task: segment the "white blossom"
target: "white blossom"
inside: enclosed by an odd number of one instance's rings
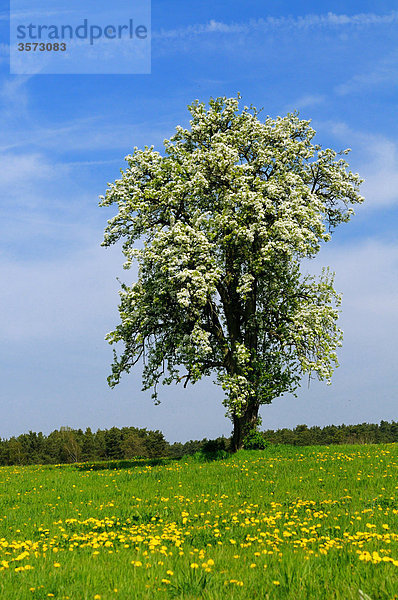
[[[192,117],[189,128],[177,127],[175,135],[164,143],[164,156],[150,147],[135,149],[126,159],[128,166],[117,181],[109,185],[106,196],[101,198],[101,206],[118,205],[118,213],[107,223],[103,245],[108,246],[122,239],[127,269],[136,261],[139,268],[137,283],[121,286],[120,323],[107,337],[110,343],[123,342],[126,348],[120,357],[116,355],[109,381],[112,386],[140,359],[145,358],[144,388],[155,387],[159,381],[195,381],[214,372],[226,393],[225,404],[234,423],[255,413],[259,405],[296,388],[303,373],[313,373],[329,382],[337,360],[336,350],[341,343],[342,334],[337,325],[340,298],[333,288],[333,275],[326,270],[319,279],[304,277],[300,271],[300,262],[317,254],[336,226],[349,220],[353,212],[352,205],[363,201],[359,193],[360,177],[349,170],[345,158],[348,150],[339,154],[312,142],[315,134],[308,120],[300,120],[296,113],[260,121],[257,109],[246,107],[239,112],[239,98],[212,98],[208,107],[196,100],[189,108]]]

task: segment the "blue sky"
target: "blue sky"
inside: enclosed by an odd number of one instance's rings
[[[189,3],[175,0],[152,0],[152,73],[148,75],[9,75],[7,3],[0,4],[0,182],[1,186],[0,255],[1,415],[0,438],[32,430],[48,432],[63,425],[92,428],[131,425],[163,430],[169,441],[229,434],[231,428],[221,404],[222,392],[207,380],[185,390],[175,386],[161,388],[161,406],[152,405],[149,393],[141,393],[139,371],[125,378],[117,389],[108,390],[106,381],[113,352],[103,337],[117,323],[118,276],[128,282],[135,274],[123,272],[120,248],[100,248],[104,225],[114,211],[98,207],[98,197],[124,166],[124,157],[135,146],[153,145],[161,150],[162,140],[171,136],[177,124],[188,124],[187,104],[197,98],[207,100],[210,96],[242,94],[244,103],[264,107],[264,114],[274,117],[298,108],[303,118],[311,118],[320,144],[338,149],[352,147],[349,164],[365,178],[363,189],[366,201],[349,224],[341,227],[310,268],[316,270],[328,264],[336,271],[336,288],[343,293],[341,324],[346,337],[332,386],[304,382],[297,398],[284,397],[261,409],[265,429],[302,424],[314,425],[397,419],[398,255],[398,147],[397,143],[398,15],[395,1],[361,2],[226,1]]]

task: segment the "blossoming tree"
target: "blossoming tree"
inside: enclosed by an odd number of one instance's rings
[[[112,387],[140,360],[144,360],[143,389],[153,388],[156,401],[158,381],[169,384],[173,381],[196,382],[203,376],[213,375],[225,391],[224,404],[233,423],[233,449],[241,448],[246,433],[257,425],[260,406],[287,392],[294,392],[303,374],[313,374],[328,382],[337,363],[336,348],[341,345],[342,333],[337,324],[340,297],[333,288],[333,275],[327,268],[319,278],[301,274],[300,262],[315,256],[338,224],[348,221],[353,213],[351,205],[364,200],[359,194],[360,177],[349,170],[344,157],[349,151],[336,152],[313,143],[315,131],[295,113],[262,122],[255,107],[239,109],[239,97],[211,99],[208,106],[196,100],[189,108],[192,117],[188,130],[178,125],[175,136],[164,142],[165,149],[162,155],[152,147],[136,148],[126,159],[128,166],[119,179],[109,186],[100,206],[118,205],[118,214],[108,221],[103,244],[107,247],[122,238],[127,270],[136,260],[139,269],[137,281],[130,285],[121,285],[120,324],[106,337],[110,343],[122,342],[125,350],[119,355],[115,352],[109,383]]]

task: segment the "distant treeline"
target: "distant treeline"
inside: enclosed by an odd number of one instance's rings
[[[289,429],[285,428],[276,430],[268,430],[263,433],[266,440],[273,444],[286,444],[302,446],[313,445],[352,444],[370,444],[398,442],[398,422],[393,421],[390,423],[386,421],[381,421],[380,424],[374,424],[364,423],[356,425],[332,425],[324,427],[300,425],[293,429]]]
[[[0,465],[47,464],[54,464],[93,461],[130,459],[135,457],[150,458],[166,457],[175,458],[194,454],[202,449],[213,445],[218,448],[229,449],[229,439],[222,437],[210,443],[207,439],[171,444],[166,441],[162,432],[132,427],[113,428],[92,432],[89,427],[85,430],[62,427],[47,435],[30,431],[17,437],[0,440]],[[357,425],[334,425],[323,427],[300,425],[293,429],[266,430],[262,435],[270,444],[287,444],[299,446],[314,445],[381,443],[398,442],[398,422],[381,421],[379,425],[364,423]]]
[[[151,458],[164,457],[179,457],[197,452],[207,440],[197,441],[191,441],[184,444],[170,444],[166,441],[162,432],[132,427],[125,427],[121,428],[113,427],[107,430],[98,430],[94,433],[89,427],[85,430],[63,427],[52,432],[47,436],[42,433],[30,432],[9,439],[0,441],[0,465],[48,464],[72,463],[77,462],[128,459],[135,457]]]

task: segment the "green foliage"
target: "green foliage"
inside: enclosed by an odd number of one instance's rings
[[[230,448],[230,440],[223,437],[218,438],[213,440],[204,440],[199,453],[198,454],[198,458],[207,461],[218,460],[222,460],[228,457],[228,455]]]
[[[246,435],[243,441],[243,445],[244,449],[251,450],[263,450],[270,445],[268,441],[264,438],[264,435],[257,430],[253,429]]]
[[[131,427],[118,428],[114,427],[107,430],[98,430],[94,434],[89,427],[84,433],[81,429],[75,430],[69,427],[62,427],[46,436],[41,433],[30,432],[7,440],[0,440],[0,464],[6,465],[17,464],[73,463],[85,461],[112,460],[116,461],[136,457],[154,458],[168,456],[169,445],[160,431],[153,431]],[[177,453],[176,457],[183,456]]]
[[[381,421],[380,424],[373,424],[365,423],[354,425],[330,425],[322,428],[318,426],[309,427],[306,425],[299,425],[295,428],[291,430],[286,428],[275,430],[268,430],[263,432],[266,440],[273,444],[289,444],[297,446],[342,444],[372,444],[398,442],[398,422],[391,422]]]
[[[118,459],[122,458],[121,437],[121,433],[119,429],[113,426],[111,429],[105,431],[105,446],[106,456],[112,459]]]

